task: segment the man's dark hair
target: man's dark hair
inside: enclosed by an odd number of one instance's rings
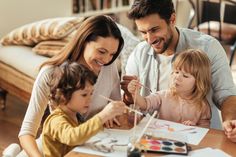
[[[134,2],[128,14],[128,16],[129,18],[134,20],[142,18],[152,14],[159,14],[159,16],[163,19],[168,23],[169,23],[169,20],[172,14],[173,13],[175,12],[174,7],[172,0],[134,0]]]

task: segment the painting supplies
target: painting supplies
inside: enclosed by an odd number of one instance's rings
[[[138,143],[144,134],[147,129],[147,128],[151,122],[154,117],[156,116],[157,112],[156,110],[152,115],[144,128],[136,141],[136,143]]]
[[[148,139],[142,138],[140,141],[139,145],[140,147],[139,149],[147,152],[158,153],[176,154],[183,155],[187,155],[189,150],[190,150],[190,147],[184,142],[177,141],[165,139]]]
[[[137,110],[131,108],[127,106],[126,105],[126,109],[128,109],[128,110],[136,113],[142,116],[147,116],[145,114]],[[113,102],[115,101],[102,95],[98,95],[101,97],[111,102]]]
[[[153,93],[151,89],[148,87],[140,83],[140,85],[146,89],[151,93]]]

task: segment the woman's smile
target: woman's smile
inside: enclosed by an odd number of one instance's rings
[[[81,56],[81,60],[80,64],[82,62],[89,68],[94,72],[97,74],[99,73],[102,67],[103,66],[111,61],[113,57],[117,52],[119,44],[119,40],[114,38],[115,37],[108,37],[102,38],[104,37],[99,37],[94,41],[88,42],[85,47],[84,53],[82,57]],[[107,44],[107,43],[111,43],[112,44]]]

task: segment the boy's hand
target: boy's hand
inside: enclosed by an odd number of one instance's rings
[[[113,128],[114,124],[118,126],[121,126],[120,121],[119,123],[118,119],[114,118],[110,120],[109,119],[106,123],[105,121],[105,127],[108,128]]]
[[[111,102],[105,106],[105,107],[102,111],[98,113],[99,115],[99,116],[103,122],[103,123],[107,122],[107,121],[112,119],[119,115],[123,114],[126,108],[126,106],[124,102],[120,101],[113,101],[115,102]]]

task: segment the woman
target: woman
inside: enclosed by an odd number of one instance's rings
[[[101,15],[101,16],[90,17],[83,22],[77,32],[73,40],[65,47],[61,53],[42,64],[41,69],[34,84],[32,93],[28,108],[19,134],[19,138],[21,145],[28,155],[31,156],[37,157],[42,155],[36,143],[35,138],[43,115],[48,103],[49,87],[48,85],[53,67],[62,64],[66,60],[75,61],[84,65],[98,75],[97,82],[94,87],[94,91],[88,113],[87,118],[92,116],[103,108],[108,102],[97,95],[99,94],[110,98],[114,100],[120,100],[121,98],[119,83],[119,77],[117,68],[114,62],[118,56],[123,46],[124,42],[120,31],[114,21],[109,17]]]

